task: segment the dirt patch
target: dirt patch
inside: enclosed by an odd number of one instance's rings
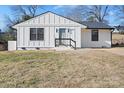
[[[115,54],[119,55],[124,56],[124,48],[112,48],[110,49],[105,49],[105,51]]]
[[[89,48],[85,48],[74,50],[64,52],[66,51],[62,51],[67,54],[72,54],[72,55],[76,54],[80,54],[78,55],[83,54],[89,53],[93,51],[94,51],[98,52],[96,51],[104,51],[114,54],[124,56],[124,48],[120,47],[122,48],[117,47],[119,48],[98,48],[100,49],[94,48],[95,49]]]

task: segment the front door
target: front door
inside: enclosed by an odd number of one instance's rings
[[[59,45],[64,45],[64,42],[66,41],[62,40],[62,38],[66,38],[66,31],[65,30],[67,29],[63,28],[59,28],[59,37],[60,41],[59,39]]]

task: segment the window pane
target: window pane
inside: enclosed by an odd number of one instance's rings
[[[30,28],[30,40],[36,40],[36,28]]]
[[[44,28],[38,28],[37,31],[37,40],[44,40]]]
[[[92,41],[98,41],[98,30],[92,30]]]
[[[36,35],[34,34],[31,35],[31,40],[36,40]]]
[[[36,28],[30,28],[31,34],[36,34]]]
[[[37,40],[44,40],[44,37],[42,33],[40,36],[40,33],[37,38]]]
[[[68,29],[68,31],[71,35],[73,33],[75,29]]]

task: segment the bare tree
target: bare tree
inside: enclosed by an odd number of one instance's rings
[[[116,14],[116,16],[122,19],[124,19],[124,5],[120,5],[122,6],[114,6],[114,10],[115,8],[117,13]]]
[[[116,21],[120,21],[119,22],[122,26],[124,23],[124,5],[119,6],[115,5],[117,6],[114,6],[114,8],[116,11],[115,16],[116,14]]]
[[[102,6],[104,5],[96,5],[92,6],[93,5],[89,6],[78,6],[71,11],[72,12],[67,14],[70,18],[77,19],[81,21],[83,20],[94,21],[102,22],[106,22],[106,17],[110,14],[108,13],[109,11],[109,6],[108,5],[104,6],[106,5]]]
[[[124,5],[118,5],[120,6],[115,5],[114,8],[115,11],[116,9],[115,17],[116,15],[116,19],[115,19],[119,24],[117,28],[120,34],[124,34],[124,32],[122,26],[124,26]],[[120,29],[120,30],[119,31],[119,29]]]
[[[84,12],[86,8],[86,6],[80,5],[78,6],[76,6],[76,7],[72,9],[68,9],[68,11],[66,11],[66,16],[70,18],[78,21],[82,21],[86,19],[84,19],[85,17],[84,18],[85,14],[84,13],[86,12]]]
[[[90,15],[92,16],[88,16],[86,20],[89,21],[97,21],[97,20],[94,16]]]
[[[16,6],[11,6],[10,8],[12,11],[12,13],[14,17],[14,19],[12,19],[8,16],[6,16],[7,21],[12,24],[15,24],[20,22],[23,21],[27,20],[37,15],[39,13],[36,13],[40,10],[38,9],[43,9],[42,6],[34,5],[25,5],[27,6],[23,5],[14,5]]]
[[[13,28],[11,26],[23,21],[27,20],[37,15],[38,13],[36,12],[40,11],[38,10],[42,8],[42,6],[32,5],[23,6],[25,5],[21,6],[23,5],[15,5],[17,6],[12,6],[9,8],[13,11],[12,12],[13,17],[7,16],[8,15],[5,16],[6,22],[7,27],[6,27],[5,31],[9,34],[6,36],[10,37],[10,36],[15,38],[16,37],[15,34],[15,30],[13,30]]]
[[[12,6],[11,9],[14,13],[19,13],[16,15],[29,15],[33,17],[35,16],[38,10],[38,8],[42,7],[41,6],[35,5],[25,5],[27,6],[23,5],[15,5],[17,6]]]
[[[38,7],[37,5],[31,5],[33,6],[29,6],[27,7],[29,11],[31,16],[34,17],[36,14]]]
[[[108,5],[106,6],[99,5],[95,5],[93,6],[89,6],[87,12],[87,14],[89,17],[92,16],[97,19],[96,20],[96,21],[101,22],[106,22],[106,18],[105,20],[106,16],[110,15],[108,14],[108,10],[109,6]]]
[[[6,18],[5,23],[6,21],[6,26],[9,27],[20,22],[20,18],[19,20],[16,16],[13,20],[10,16],[6,15],[5,16],[5,20]]]

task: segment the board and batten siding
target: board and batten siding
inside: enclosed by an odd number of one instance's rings
[[[45,13],[39,16],[33,18],[21,23],[14,26],[12,27],[17,29],[17,47],[18,49],[23,47],[28,48],[34,48],[38,47],[43,48],[50,48],[55,47],[55,38],[59,37],[58,36],[58,33],[56,33],[56,29],[59,28],[66,28],[67,37],[71,37],[72,39],[76,41],[76,46],[80,48],[81,46],[81,28],[85,28],[87,26],[85,26],[73,21],[61,16],[55,14],[50,12],[46,13]],[[44,28],[44,40],[42,41],[31,41],[30,38],[30,28]],[[70,36],[67,32],[67,29],[74,29],[74,30]]]
[[[99,29],[98,31],[98,35],[99,33],[98,38],[100,40],[96,41],[93,41],[91,40],[92,36],[91,38],[91,33],[92,29],[82,29],[81,34],[82,34],[81,39],[81,47],[87,48],[90,47],[88,48],[95,47],[109,47],[107,48],[111,47],[111,31],[106,29]]]

